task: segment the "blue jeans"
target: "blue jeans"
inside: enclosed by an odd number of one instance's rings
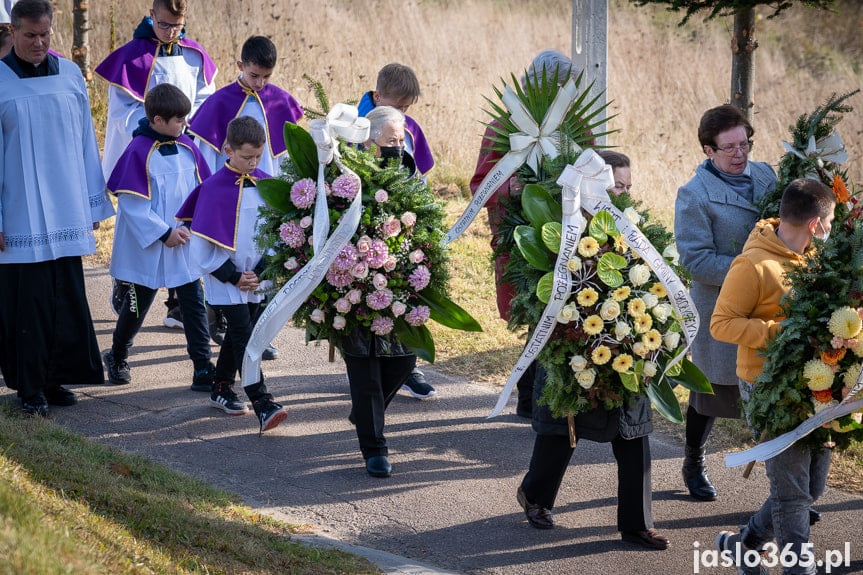
[[[752,516],[741,533],[741,538],[745,546],[751,549],[758,549],[775,538],[778,549],[774,557],[780,557],[786,545],[791,544],[791,550],[800,560],[815,559],[812,555],[801,556],[802,546],[809,542],[810,531],[809,520],[809,508],[824,492],[830,465],[831,451],[823,448],[813,449],[794,445],[765,463],[770,485],[770,494],[760,509]],[[784,569],[784,574],[809,575],[817,573],[816,566],[812,564],[806,567],[795,565]]]

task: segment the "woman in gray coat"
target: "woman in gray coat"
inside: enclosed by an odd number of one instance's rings
[[[744,115],[730,104],[709,109],[702,117],[698,131],[699,141],[707,158],[696,170],[695,176],[678,190],[675,208],[675,235],[681,263],[688,269],[693,278],[690,293],[703,325],[692,345],[692,361],[706,374],[714,388],[714,395],[691,393],[686,421],[686,440],[683,476],[691,495],[698,500],[716,500],[717,492],[707,477],[704,465],[705,444],[716,417],[740,418],[738,379],[736,375],[736,346],[714,340],[707,329],[722,283],[735,256],[739,254],[758,217],[757,203],[767,193],[774,189],[777,180],[773,169],[766,163],[748,161],[754,130]]]

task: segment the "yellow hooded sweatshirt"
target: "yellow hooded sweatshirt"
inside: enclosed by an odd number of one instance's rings
[[[804,256],[789,249],[776,234],[780,219],[767,219],[758,222],[745,243],[742,253],[735,258],[723,283],[710,323],[710,331],[714,339],[738,345],[736,374],[750,384],[761,373],[764,359],[758,355],[759,350],[766,348],[769,341],[779,330],[779,323],[784,319],[779,303],[790,287],[784,280],[787,265],[799,265],[804,262]]]

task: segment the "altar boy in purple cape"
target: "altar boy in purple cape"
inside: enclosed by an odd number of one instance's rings
[[[280,161],[286,151],[283,128],[286,122],[296,124],[303,115],[302,107],[291,94],[269,82],[277,62],[277,51],[274,43],[264,36],[251,36],[243,45],[240,60],[237,65],[241,73],[236,81],[218,90],[204,102],[190,121],[190,132],[196,136],[199,147],[213,173],[223,167],[228,157],[226,153],[228,124],[233,119],[242,116],[251,116],[264,127],[266,139],[258,169],[272,175],[280,173]]]
[[[223,314],[227,321],[227,328],[218,359],[210,400],[211,405],[231,415],[240,415],[248,412],[248,406],[239,400],[233,389],[234,379],[241,367],[262,296],[259,292],[260,284],[259,276],[266,264],[255,242],[260,207],[265,205],[256,187],[256,180],[270,176],[257,168],[261,160],[267,140],[264,127],[251,116],[240,116],[229,123],[226,130],[225,152],[228,158],[222,167],[195,189],[177,213],[176,220],[190,223],[192,265],[196,274],[202,275],[208,303]],[[243,389],[252,402],[262,432],[274,428],[288,416],[283,407],[272,400],[260,372],[257,381]]]
[[[214,78],[217,72],[216,65],[201,46],[187,37],[185,29],[186,0],[154,0],[150,15],[144,18],[135,30],[133,39],[110,54],[95,70],[98,75],[110,83],[105,143],[103,155],[103,172],[110,175],[118,159],[130,142],[140,120],[145,117],[144,102],[147,92],[155,86],[164,83],[169,83],[179,88],[191,102],[191,113],[195,112],[207,97],[215,91]]]
[[[193,141],[183,133],[191,104],[186,96],[172,84],[161,84],[148,91],[145,100],[146,118],[140,122],[132,141],[118,161],[108,181],[107,190],[118,197],[118,210],[114,235],[110,273],[115,279],[129,284],[120,308],[111,347],[103,356],[110,381],[115,384],[131,384],[131,373],[127,360],[129,351],[159,288],[175,288],[183,316],[188,355],[194,364],[192,390],[211,389],[215,369],[210,360],[209,334],[200,276],[192,269],[189,246],[190,230],[176,222],[174,215],[195,187],[210,176],[210,171]]]
[[[423,131],[414,119],[407,115],[408,108],[415,103],[421,94],[418,79],[410,67],[396,63],[389,63],[379,71],[375,90],[367,92],[360,101],[358,107],[359,115],[364,116],[377,106],[391,106],[405,114],[405,149],[413,158],[420,176],[425,178],[434,166],[434,161]]]

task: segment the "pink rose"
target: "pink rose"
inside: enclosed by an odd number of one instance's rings
[[[406,309],[406,305],[399,301],[395,301],[391,306],[391,310],[394,317],[398,317],[405,313]]]
[[[416,222],[416,215],[412,212],[405,212],[401,217],[401,223],[408,227],[413,227]]]
[[[346,325],[346,319],[342,316],[336,316],[333,321],[333,328],[337,330],[343,330]]]
[[[425,257],[424,251],[417,249],[409,254],[409,261],[412,263],[418,263],[422,262]]]
[[[351,308],[351,303],[347,299],[343,298],[338,298],[334,305],[336,309],[339,313],[347,313]]]
[[[357,242],[356,247],[357,251],[362,254],[367,253],[370,249],[372,240],[367,236],[362,236]]]
[[[395,268],[397,264],[397,260],[395,256],[389,255],[385,262],[383,267],[386,272],[392,272]]]
[[[375,192],[375,193],[374,197],[377,202],[382,203],[387,201],[388,199],[388,194],[386,190],[380,189]]]
[[[314,309],[310,316],[311,320],[316,323],[320,323],[324,321],[325,317],[324,311],[320,309]]]
[[[346,294],[346,298],[348,302],[355,305],[359,303],[362,299],[362,292],[358,289],[352,289]]]
[[[390,215],[384,223],[383,226],[383,235],[384,239],[397,236],[401,231],[401,223],[391,215]]]
[[[308,238],[308,244],[312,247],[314,242],[313,235],[310,235]]]
[[[301,219],[300,223],[300,227],[304,229],[305,229],[311,226],[313,222],[313,220],[311,216],[306,216]]]
[[[369,271],[368,263],[361,261],[354,265],[350,273],[356,278],[361,279],[367,278]]]
[[[834,349],[840,349],[840,348],[844,347],[845,340],[843,338],[836,336],[834,336],[831,340],[831,347]]]
[[[373,278],[373,284],[375,288],[379,290],[387,287],[388,282],[386,276],[380,273],[376,273]]]
[[[297,268],[298,266],[298,262],[296,258],[294,257],[290,257],[284,264],[285,269],[289,270],[293,270]]]

